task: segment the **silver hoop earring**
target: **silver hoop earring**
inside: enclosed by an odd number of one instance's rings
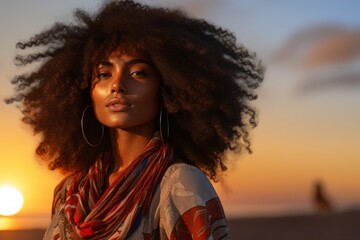
[[[160,137],[163,144],[166,144],[169,138],[169,121],[168,114],[166,111],[165,118],[165,126],[163,127],[163,108],[162,106],[160,110],[159,123]],[[164,127],[166,131],[166,136],[164,137],[163,129]]]
[[[92,147],[98,147],[101,143],[103,139],[104,135],[104,126],[105,125],[101,124],[101,135],[100,140],[99,142],[95,144],[91,143],[85,133],[84,126],[84,118],[86,113],[89,108],[93,108],[91,107],[93,106],[90,105],[86,106],[82,114],[81,121],[81,128],[83,137],[87,144]],[[94,113],[92,117],[94,118],[93,122],[99,122],[96,119]],[[92,128],[94,126],[93,124]]]

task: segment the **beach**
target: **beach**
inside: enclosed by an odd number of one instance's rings
[[[232,239],[247,240],[360,240],[360,210],[354,210],[345,212],[322,214],[300,215],[288,216],[264,217],[237,219],[233,219],[229,221],[229,225]]]
[[[351,210],[342,212],[323,214],[312,214],[302,215],[262,217],[238,218],[232,218],[228,220],[230,230],[232,239],[237,240],[360,240],[360,210]],[[46,229],[40,229],[8,230],[0,231],[0,240],[41,240]]]

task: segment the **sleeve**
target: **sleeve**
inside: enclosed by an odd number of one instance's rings
[[[173,240],[204,239],[230,239],[228,227],[222,206],[218,197],[214,189],[205,174],[195,167],[185,164],[175,164],[168,169],[161,183],[160,208],[160,229],[161,239],[168,239]]]

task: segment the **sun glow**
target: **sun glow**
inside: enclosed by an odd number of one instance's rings
[[[23,204],[23,197],[21,193],[15,188],[11,186],[1,186],[0,189],[0,215],[6,216],[10,216],[15,214],[22,208]]]

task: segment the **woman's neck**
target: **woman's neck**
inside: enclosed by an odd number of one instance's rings
[[[155,127],[151,126],[146,128],[138,129],[114,129],[111,134],[112,148],[114,159],[114,164],[113,173],[119,173],[128,166],[141,154],[153,136],[155,131]]]

